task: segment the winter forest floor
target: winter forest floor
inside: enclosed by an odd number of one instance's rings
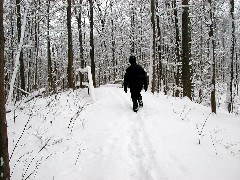
[[[16,180],[24,179],[49,180],[135,180],[188,179],[195,180],[222,179],[235,180],[240,179],[240,118],[219,109],[217,115],[210,114],[210,108],[194,103],[187,99],[182,99],[165,96],[161,94],[155,95],[148,92],[142,92],[144,105],[136,114],[132,110],[132,104],[129,93],[125,94],[122,88],[111,85],[95,88],[96,102],[92,101],[85,89],[63,92],[47,98],[38,98],[21,105],[14,111],[7,113],[9,140],[9,149],[11,172],[11,179]]]

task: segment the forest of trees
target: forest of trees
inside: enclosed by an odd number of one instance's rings
[[[129,55],[135,55],[139,63],[145,68],[149,75],[149,86],[152,93],[163,92],[167,95],[178,97],[186,96],[193,101],[211,107],[212,112],[216,113],[220,103],[225,102],[225,106],[230,113],[238,113],[239,103],[240,40],[239,36],[240,30],[240,0],[204,0],[200,1],[190,0],[64,0],[3,0],[1,4],[1,62],[1,85],[1,103],[1,130],[1,140],[6,130],[4,104],[9,105],[14,103],[30,93],[46,87],[46,95],[50,95],[66,89],[82,87],[82,83],[87,77],[75,70],[90,65],[93,77],[93,83],[95,87],[108,83],[115,83],[123,78],[128,62]]]
[[[108,83],[113,83],[117,80],[122,79],[128,62],[128,57],[132,54],[136,55],[139,63],[149,72],[151,89],[153,93],[161,91],[169,95],[180,97],[186,96],[196,102],[211,106],[214,113],[223,93],[227,92],[226,103],[229,112],[237,112],[237,107],[239,60],[239,9],[239,1],[210,0],[200,1],[154,0],[148,1],[144,0],[132,1],[102,0],[57,0],[53,1],[49,0],[44,1],[36,0],[26,1],[22,0],[5,0],[4,5],[5,63],[5,89],[8,102],[14,102],[31,92],[44,87],[49,95],[65,89],[78,87],[84,79],[83,75],[78,73],[76,69],[90,65],[93,76],[93,82],[95,87]]]

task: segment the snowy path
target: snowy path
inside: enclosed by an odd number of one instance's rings
[[[144,107],[135,114],[132,110],[132,104],[129,93],[125,94],[121,88],[103,87],[96,90],[97,101],[86,112],[87,125],[88,133],[84,134],[86,146],[88,149],[81,157],[80,162],[86,163],[81,165],[81,170],[79,173],[80,179],[130,179],[142,179],[146,180],[171,179],[190,179],[198,177],[200,178],[218,178],[217,171],[222,168],[217,165],[213,169],[211,165],[207,172],[204,172],[206,168],[199,169],[198,161],[201,161],[201,149],[197,144],[197,137],[189,137],[189,132],[192,134],[196,133],[196,129],[191,124],[186,130],[186,123],[183,123],[177,115],[173,113],[173,108],[170,101],[162,102],[151,94],[142,92],[143,97]],[[194,146],[187,146],[190,142]],[[194,157],[197,159],[189,159],[188,154],[190,158]],[[206,162],[203,166],[211,162]],[[192,164],[190,168],[188,163]]]
[[[129,93],[124,93],[123,89],[108,85],[95,89],[96,101],[92,103],[86,89],[63,92],[51,97],[37,99],[24,105],[13,113],[8,114],[9,136],[11,160],[11,169],[12,179],[57,180],[162,180],[166,179],[173,180],[210,180],[214,179],[223,180],[228,179],[232,180],[240,179],[240,125],[239,116],[233,116],[221,111],[216,115],[209,116],[209,108],[194,103],[185,98],[179,99],[161,95],[156,96],[148,92],[142,92],[144,106],[136,113],[132,111],[132,104]],[[198,133],[196,126],[201,129],[206,119],[207,120],[200,146],[198,143]]]
[[[129,94],[124,94],[121,89],[107,87],[99,89],[101,97],[97,93],[98,101],[87,110],[91,113],[86,118],[87,120],[88,128],[93,128],[88,132],[95,132],[90,134],[89,134],[87,139],[94,144],[88,145],[95,148],[84,155],[85,160],[89,165],[83,165],[83,177],[87,177],[87,179],[152,179],[156,179],[159,170],[157,162],[155,160],[154,154],[149,141],[142,122],[145,117],[143,109],[140,109],[138,113],[135,113],[131,110],[132,106],[131,101],[129,98]]]

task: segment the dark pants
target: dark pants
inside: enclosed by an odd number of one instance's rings
[[[137,89],[130,89],[131,95],[132,100],[141,100],[142,99],[141,92],[140,94],[141,90]]]

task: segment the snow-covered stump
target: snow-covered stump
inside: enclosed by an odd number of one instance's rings
[[[80,72],[83,73],[87,73],[88,75],[88,85],[87,85],[89,89],[90,96],[92,97],[93,101],[95,101],[95,98],[94,89],[92,77],[91,68],[90,66],[86,66],[85,68],[80,68],[76,70],[76,73]]]

